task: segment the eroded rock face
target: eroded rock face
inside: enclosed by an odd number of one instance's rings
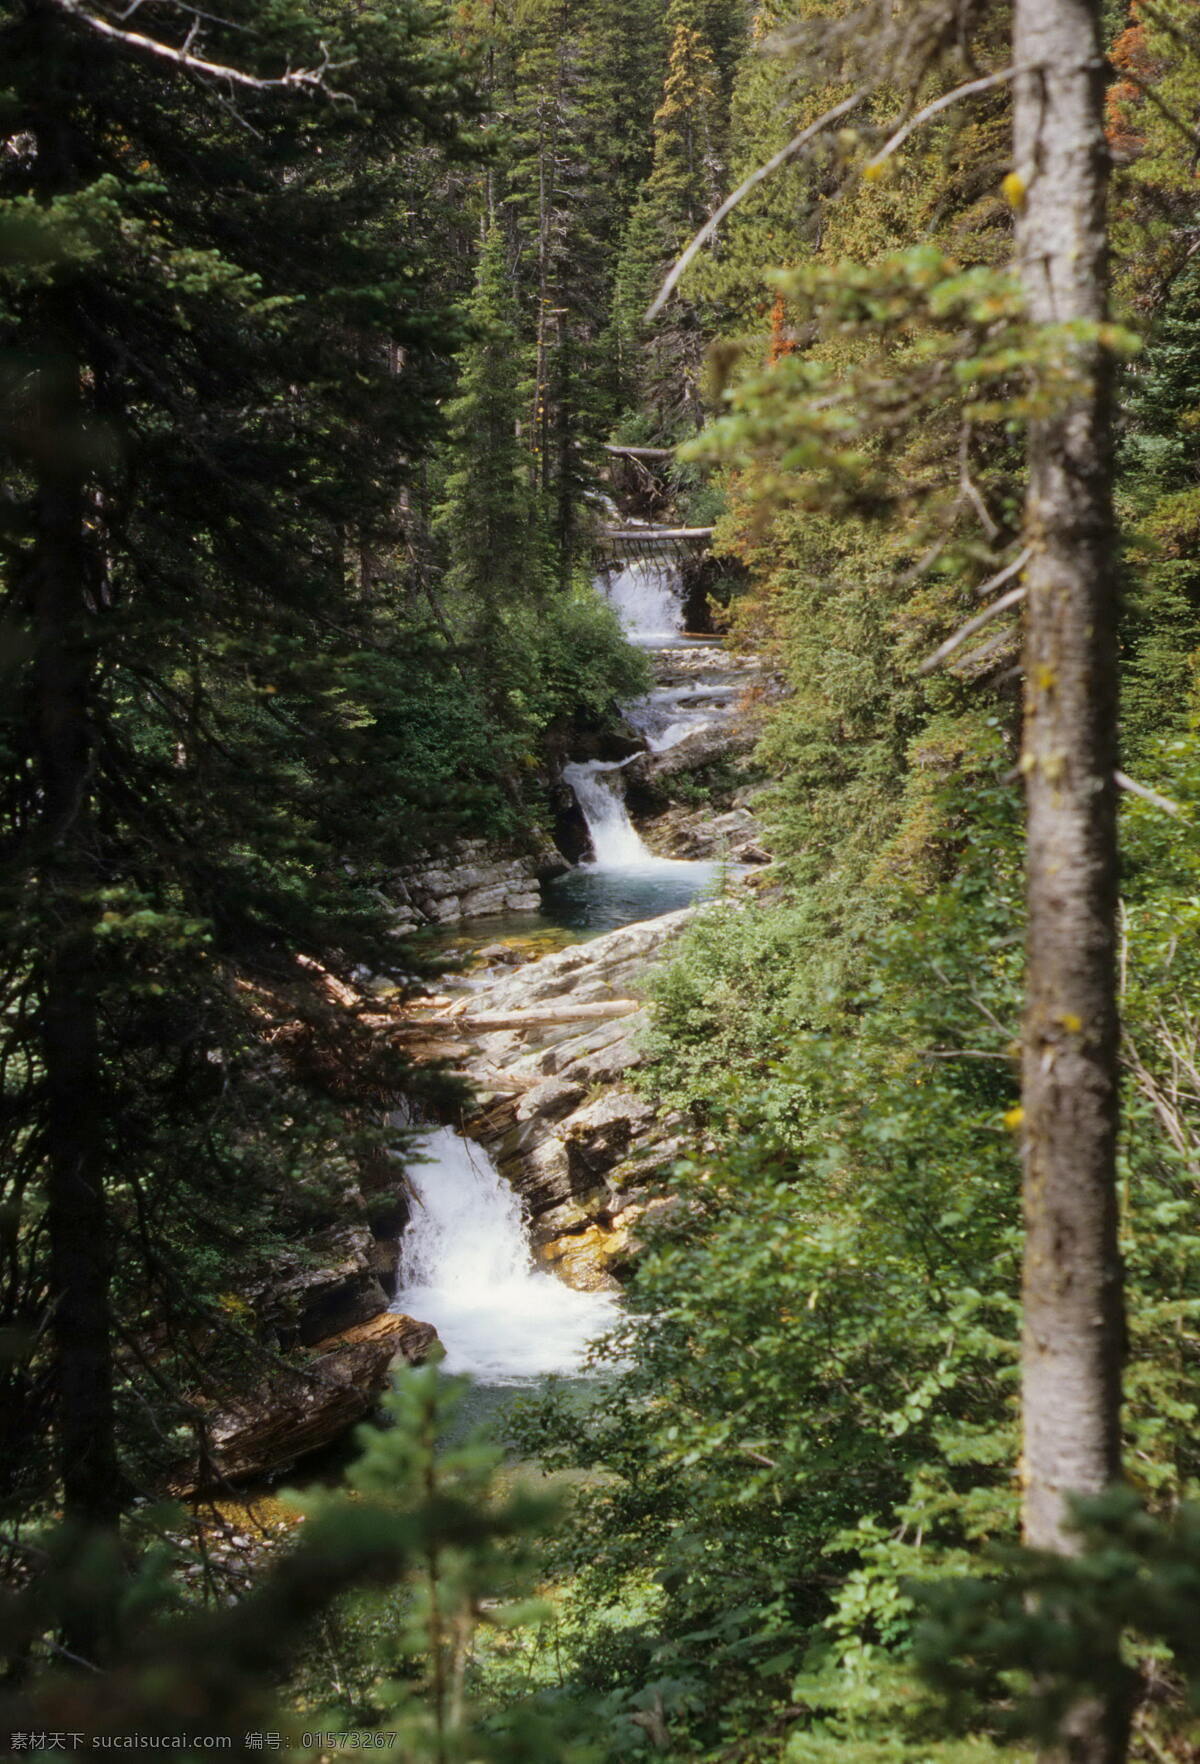
[[[505,849],[483,840],[465,840],[435,857],[420,860],[386,877],[385,891],[391,901],[398,931],[420,924],[443,923],[513,911],[535,910],[540,904],[540,881],[569,869],[569,865],[548,841],[525,851]]]
[[[721,813],[714,813],[711,807],[695,808],[677,805],[641,824],[640,831],[650,849],[660,855],[692,860],[726,861],[748,865],[762,865],[770,860],[763,843],[760,824],[748,806],[737,798],[747,793],[738,792],[734,799],[734,806]]]
[[[370,1320],[386,1307],[387,1299],[378,1276],[374,1240],[366,1223],[352,1222],[330,1228],[308,1239],[290,1266],[279,1267],[271,1288],[271,1303],[286,1317],[295,1317],[299,1341],[306,1346]]]
[[[229,1410],[213,1418],[208,1429],[209,1463],[198,1470],[194,1463],[172,1482],[173,1493],[189,1493],[224,1482],[246,1481],[279,1472],[299,1458],[329,1444],[369,1413],[385,1387],[394,1360],[418,1365],[427,1357],[438,1338],[432,1326],[400,1314],[386,1312],[314,1344],[306,1364],[279,1374]]]

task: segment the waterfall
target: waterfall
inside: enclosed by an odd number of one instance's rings
[[[446,1350],[446,1370],[470,1373],[482,1384],[511,1386],[553,1373],[570,1374],[580,1369],[589,1342],[613,1325],[618,1315],[614,1299],[607,1294],[581,1292],[534,1268],[518,1198],[499,1175],[483,1148],[446,1127],[421,1134],[416,1148],[425,1161],[410,1166],[408,1176],[419,1202],[402,1241],[398,1274],[399,1288],[392,1308],[435,1325]]]
[[[619,771],[623,762],[572,762],[564,766],[562,776],[574,793],[586,823],[591,840],[595,867],[604,870],[643,869],[668,860],[656,860],[632,825],[624,800],[611,775]]]
[[[683,628],[682,573],[677,563],[664,559],[660,561],[630,561],[614,572],[607,572],[600,578],[603,593],[616,611],[625,634],[632,642],[648,645],[668,643],[680,636]]]

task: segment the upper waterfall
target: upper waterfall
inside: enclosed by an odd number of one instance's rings
[[[631,560],[616,569],[602,572],[598,580],[602,592],[616,611],[626,636],[635,643],[649,646],[671,642],[683,633],[684,620],[682,571],[678,563],[665,556],[662,560]]]

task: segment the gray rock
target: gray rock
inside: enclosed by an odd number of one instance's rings
[[[523,1121],[534,1119],[551,1122],[556,1121],[576,1107],[582,1101],[585,1094],[584,1083],[551,1077],[520,1097],[515,1108],[516,1120]]]

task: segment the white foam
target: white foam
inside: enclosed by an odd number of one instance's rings
[[[469,1373],[484,1385],[520,1384],[546,1375],[579,1373],[590,1342],[614,1325],[619,1312],[610,1294],[580,1292],[534,1267],[518,1198],[500,1176],[482,1147],[444,1127],[421,1134],[416,1148],[426,1161],[410,1166],[408,1176],[419,1200],[401,1245],[398,1290],[392,1308],[434,1325],[445,1348],[447,1371]]]

